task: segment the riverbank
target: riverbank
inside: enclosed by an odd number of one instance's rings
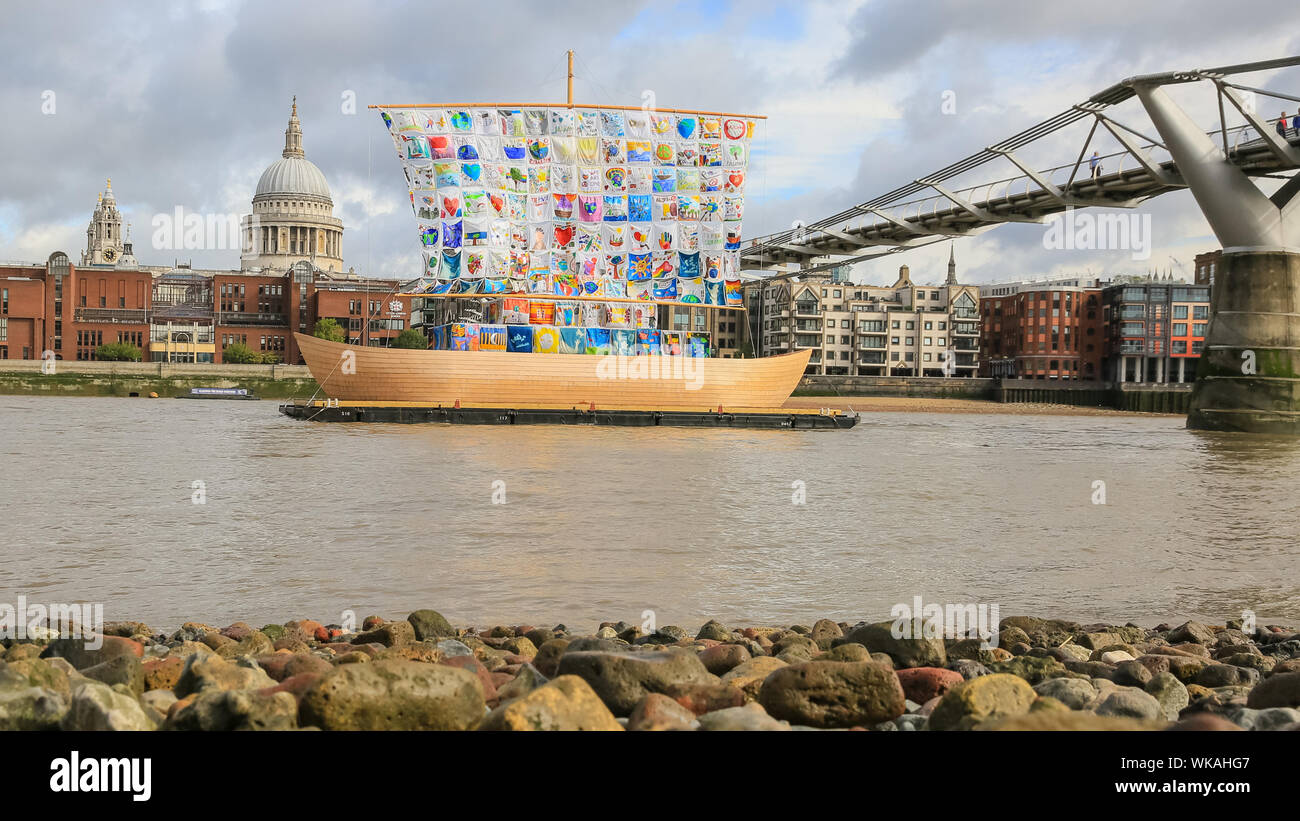
[[[1178,414],[1167,414],[1119,410],[1115,408],[1034,403],[1004,403],[986,399],[976,399],[910,396],[792,396],[784,405],[788,408],[797,409],[820,408],[824,407],[863,413],[901,413],[996,414],[1051,416],[1165,417]]]
[[[372,615],[354,632],[340,625],[301,620],[255,628],[241,621],[222,628],[189,622],[165,635],[140,622],[108,623],[90,646],[83,638],[8,639],[0,674],[0,729],[64,730],[288,730],[307,726],[329,730],[788,730],[792,729],[931,730],[1263,730],[1300,728],[1300,634],[1289,627],[1190,623],[1143,628],[1024,617],[1004,618],[987,638],[927,638],[921,622],[846,623],[823,619],[809,625],[732,628],[711,620],[696,631],[605,622],[594,635],[528,625],[458,628],[427,608],[391,621]]]
[[[165,399],[189,393],[191,388],[243,388],[263,399],[284,399],[309,396],[318,389],[306,366],[272,365],[182,365],[162,363],[54,361],[54,373],[41,372],[41,361],[13,360],[0,363],[0,395],[39,396],[77,396],[148,397],[152,392]]]

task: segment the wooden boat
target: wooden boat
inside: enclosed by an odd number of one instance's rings
[[[668,324],[667,310],[745,311],[740,271],[741,228],[750,144],[762,115],[574,103],[571,51],[567,102],[552,104],[481,103],[377,105],[403,170],[422,247],[422,275],[405,290],[422,301],[421,324],[430,344],[426,350],[355,347],[296,333],[301,354],[326,396],[333,400],[398,405],[624,410],[780,409],[797,385],[811,357],[810,350],[762,359],[713,358],[708,335]]]
[[[484,351],[417,350],[353,346],[295,333],[299,349],[324,395],[337,400],[471,407],[508,405],[541,408],[595,407],[599,409],[780,408],[795,389],[810,359],[811,350],[771,357],[746,359],[670,356],[583,355]]]

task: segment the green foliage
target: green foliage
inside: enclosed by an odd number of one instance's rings
[[[391,346],[398,348],[413,349],[424,349],[428,347],[428,341],[424,334],[417,330],[410,328],[401,331],[395,339]]]
[[[259,364],[262,360],[262,355],[243,344],[236,342],[223,349],[222,359],[224,363],[235,364]]]
[[[95,359],[101,361],[142,361],[142,350],[131,343],[121,342],[100,345],[95,352]]]
[[[344,330],[334,318],[322,318],[317,321],[313,329],[313,336],[330,341],[341,343],[345,342],[345,334]]]
[[[222,358],[223,363],[230,364],[279,364],[280,358],[276,352],[258,352],[241,343],[235,342],[223,349]]]

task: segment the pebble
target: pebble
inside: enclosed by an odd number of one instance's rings
[[[645,633],[632,623],[611,620],[589,635],[519,623],[457,629],[435,610],[423,609],[402,617],[369,616],[359,634],[306,618],[266,625],[237,621],[220,628],[194,621],[162,634],[139,622],[111,622],[93,644],[40,633],[2,649],[0,660],[0,730],[207,730],[379,729],[778,730],[852,729],[890,732],[964,729],[1069,730],[1159,729],[1261,732],[1300,728],[1300,631],[1270,624],[1248,634],[1237,621],[1217,625],[1192,621],[1150,629],[1013,616],[1001,620],[993,648],[975,638],[927,638],[919,621],[908,625],[914,633],[896,638],[894,621],[846,623],[824,618],[802,624],[739,626],[711,620],[692,630],[670,625]]]

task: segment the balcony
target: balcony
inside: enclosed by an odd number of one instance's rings
[[[796,304],[794,312],[796,316],[820,316],[821,312],[819,304],[814,303],[805,303],[801,304]]]
[[[882,336],[859,336],[858,341],[858,346],[860,349],[873,350],[882,350],[886,348],[886,337]]]
[[[148,324],[148,311],[141,309],[78,308],[74,312],[74,322],[106,324]]]
[[[221,326],[288,326],[288,320],[286,314],[239,312],[222,312],[216,314],[215,324]]]

